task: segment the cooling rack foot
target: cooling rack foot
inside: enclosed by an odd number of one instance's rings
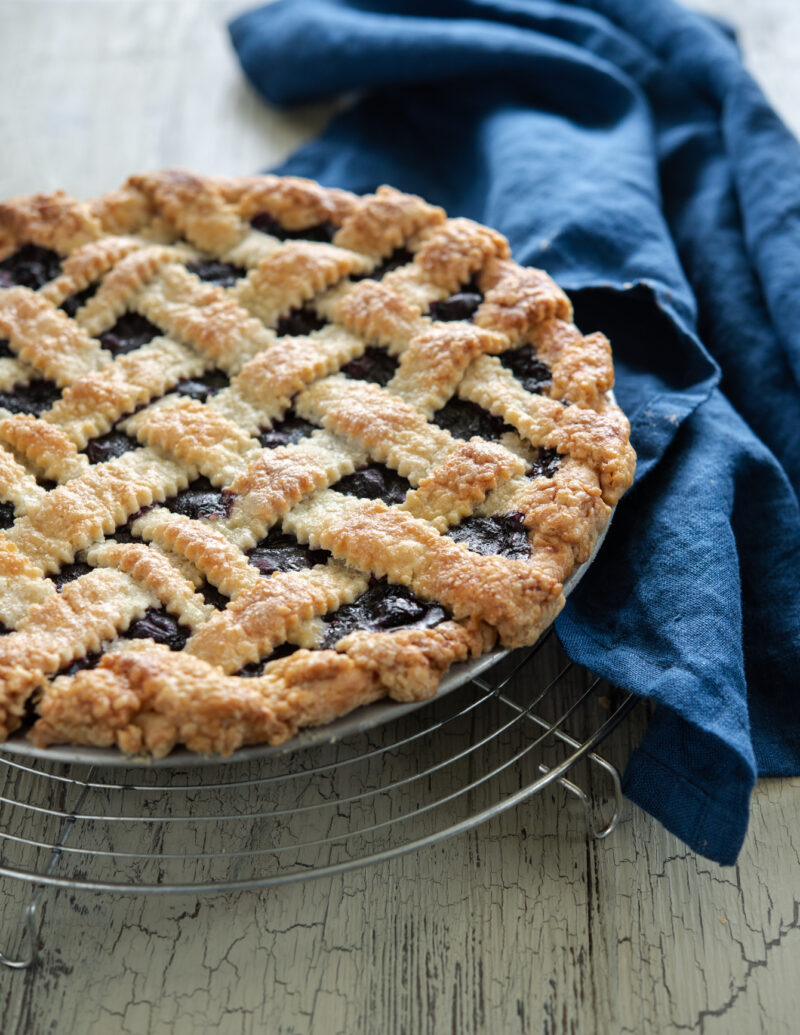
[[[40,887],[36,892],[33,898],[26,909],[25,916],[24,928],[20,942],[18,958],[13,958],[0,951],[0,965],[10,970],[24,970],[30,967],[37,958],[38,951],[36,924],[36,919],[38,907],[43,891]]]
[[[599,756],[591,756],[592,760],[598,762],[601,766],[612,778],[614,795],[614,809],[612,815],[604,824],[600,825],[597,818],[597,810],[588,795],[576,784],[565,777],[561,777],[558,782],[565,790],[581,802],[586,820],[588,830],[593,838],[599,840],[606,838],[613,832],[617,825],[621,814],[622,804],[622,794],[619,774],[615,767]],[[537,767],[544,776],[550,771],[548,767],[542,764]]]

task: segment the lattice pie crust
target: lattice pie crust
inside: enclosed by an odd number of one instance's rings
[[[511,262],[506,240],[499,233],[385,186],[365,198],[291,177],[207,178],[175,170],[132,177],[122,189],[85,204],[59,193],[12,200],[0,212],[0,489],[8,525],[0,539],[0,731],[3,740],[30,719],[33,742],[117,745],[125,752],[163,756],[176,745],[224,755],[247,743],[282,743],[302,727],[323,723],[385,695],[404,701],[430,697],[448,666],[501,644],[510,647],[532,643],[563,606],[562,583],[589,554],[619,496],[631,485],[635,459],[624,414],[606,397],[614,379],[609,344],[600,332],[584,336],[574,327],[569,299],[546,273]],[[409,621],[336,634],[336,610],[387,592]],[[259,544],[271,535],[307,559],[265,575],[254,562]],[[402,489],[390,502],[340,490],[362,471],[395,479]],[[199,517],[172,505],[195,484],[207,485],[217,509]],[[143,616],[154,614],[180,632],[178,650],[141,634]],[[475,414],[497,433],[458,435],[439,415],[454,412]],[[154,336],[138,347],[120,339],[120,328],[149,326]],[[53,267],[27,287],[19,267],[49,260]],[[497,553],[470,540],[471,530],[498,530]],[[101,446],[126,435],[135,447],[104,460]],[[389,364],[386,377],[370,377],[365,358]],[[521,361],[543,374],[538,384],[519,375]],[[513,526],[517,552],[505,550],[501,538]],[[49,393],[45,407],[13,401]]]

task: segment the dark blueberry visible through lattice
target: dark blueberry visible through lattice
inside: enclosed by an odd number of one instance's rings
[[[36,290],[49,282],[61,274],[61,260],[57,252],[32,244],[27,244],[0,263],[0,288],[9,288],[17,285]]]
[[[448,298],[431,304],[429,310],[430,317],[436,321],[466,321],[471,320],[475,312],[482,302],[484,297],[478,292],[468,291],[462,291],[452,295]]]
[[[2,502],[0,505],[0,529],[5,529],[9,528],[13,525],[15,518],[15,512],[14,505],[9,502]]]
[[[59,671],[57,675],[74,676],[78,671],[96,668],[102,656],[102,652],[96,652],[74,660],[67,666]]]
[[[251,219],[251,226],[255,229],[283,240],[299,239],[318,242],[329,243],[336,232],[336,227],[328,221],[298,230],[289,230],[283,227],[274,217],[267,213],[260,213]]]
[[[125,523],[117,528],[113,534],[113,538],[117,541],[123,543],[140,542],[139,537],[133,535],[131,531],[131,526],[142,516],[154,508],[158,504],[152,504],[142,508],[138,511],[131,515]]]
[[[478,436],[491,441],[496,439],[505,432],[514,430],[499,417],[493,415],[475,403],[453,397],[433,415],[432,421],[458,438],[467,439]]]
[[[53,382],[46,380],[35,380],[26,385],[17,385],[9,392],[0,392],[0,406],[15,414],[20,413],[31,414],[37,417],[50,408],[61,397],[61,391]]]
[[[96,282],[81,291],[68,296],[63,301],[60,308],[69,316],[74,318],[77,312],[96,292],[99,286],[99,282]]]
[[[405,248],[400,247],[370,272],[359,274],[352,274],[350,277],[351,281],[360,281],[366,279],[379,280],[386,274],[391,271],[407,264],[413,261],[413,254]]]
[[[304,307],[294,309],[280,318],[275,329],[278,336],[297,336],[306,335],[321,328],[326,325],[327,320],[319,315],[313,308]]]
[[[256,662],[246,665],[236,673],[238,676],[250,678],[259,676],[263,674],[265,666],[269,663],[291,655],[300,649],[296,644],[284,643],[274,649],[272,653],[266,657]]]
[[[377,631],[389,631],[403,627],[428,628],[436,625],[447,618],[447,612],[438,603],[421,601],[405,586],[391,585],[384,579],[373,579],[368,589],[351,604],[343,605],[336,611],[324,617],[327,628],[323,638],[322,647],[331,647],[344,636],[356,630]]]
[[[218,610],[224,610],[229,602],[229,598],[224,595],[215,587],[206,581],[204,581],[197,590],[203,597],[205,602]]]
[[[535,351],[531,345],[527,345],[515,350],[506,352],[500,357],[503,365],[510,370],[528,392],[539,394],[545,389],[552,385],[552,373],[550,367],[537,358]]]
[[[205,281],[223,287],[229,287],[234,285],[236,281],[246,275],[246,269],[236,265],[215,260],[202,260],[187,264],[187,270]]]
[[[561,462],[561,458],[556,449],[540,448],[538,457],[533,463],[528,472],[530,477],[544,476],[550,478],[558,471]]]
[[[343,478],[330,487],[341,493],[365,499],[381,499],[390,505],[403,503],[411,486],[407,480],[389,467],[376,463],[362,468]]]
[[[90,565],[80,562],[63,565],[60,570],[51,577],[58,592],[60,592],[64,585],[88,573],[93,570]]]
[[[383,349],[369,346],[362,355],[352,360],[342,368],[342,373],[353,379],[375,382],[384,388],[395,374],[398,366],[398,361]]]
[[[469,516],[462,520],[459,525],[450,529],[448,533],[455,541],[465,544],[470,550],[485,555],[500,554],[513,559],[526,559],[530,557],[530,545],[523,514],[516,512],[509,514],[495,515],[488,517]]]
[[[227,376],[223,371],[214,369],[197,378],[186,378],[179,381],[176,387],[176,392],[180,395],[203,402],[228,385],[229,381]]]
[[[116,458],[133,449],[138,448],[139,443],[134,439],[123,433],[114,431],[90,440],[87,445],[85,451],[91,464],[103,463]]]
[[[8,635],[13,631],[7,627],[0,621],[0,636]]]
[[[215,488],[206,477],[200,477],[193,482],[185,489],[167,501],[165,505],[171,512],[195,519],[224,518],[230,516],[235,496],[228,491]]]
[[[262,446],[266,448],[274,448],[291,444],[295,444],[315,431],[318,427],[298,416],[292,414],[281,421],[276,423],[271,429],[260,432],[258,437]]]
[[[99,335],[99,339],[104,348],[108,349],[114,356],[127,353],[141,347],[163,332],[145,317],[137,313],[124,313],[117,321],[113,327]]]
[[[11,349],[8,339],[0,339],[0,358],[16,358],[14,353]]]
[[[293,536],[283,533],[278,526],[274,526],[269,532],[250,552],[249,561],[263,575],[267,576],[277,572],[294,571],[312,567],[316,564],[325,564],[330,555],[324,550],[313,550],[299,543]]]
[[[177,619],[164,609],[151,608],[147,609],[142,617],[133,621],[125,632],[120,636],[129,639],[151,638],[157,643],[167,645],[172,650],[182,650],[190,634],[190,630],[180,625]]]

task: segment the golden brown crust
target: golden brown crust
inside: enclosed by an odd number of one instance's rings
[[[252,743],[284,744],[302,727],[325,724],[353,709],[383,697],[387,692],[374,674],[345,655],[330,650],[317,652],[303,651],[273,664],[264,676],[248,680],[222,675],[216,667],[188,654],[173,655],[165,648],[153,645],[144,650],[106,654],[97,669],[79,672],[73,679],[62,677],[53,682],[39,704],[40,717],[30,737],[39,747],[62,742],[117,747],[127,753],[164,757],[178,743],[198,753],[228,755],[239,747]]]
[[[202,359],[180,344],[165,338],[156,338],[134,352],[120,356],[99,370],[77,377],[63,392],[61,397],[46,415],[47,421],[62,428],[78,448],[84,448],[88,440],[108,432],[117,420],[153,399],[157,399],[176,385],[180,379],[201,375],[206,365]]]
[[[234,203],[241,218],[248,221],[261,214],[267,214],[289,230],[296,231],[327,222],[339,227],[358,202],[358,197],[349,192],[333,188],[324,188],[314,181],[297,177],[280,177],[267,175],[255,177],[243,177],[222,182],[223,193]]]
[[[60,386],[68,385],[75,376],[95,370],[110,357],[83,329],[42,296],[24,287],[16,287],[0,293],[0,335],[8,340],[12,349],[21,359],[35,367],[43,377],[53,380]]]
[[[422,479],[416,489],[408,493],[402,507],[416,517],[425,518],[440,531],[444,531],[472,512],[498,485],[515,475],[523,475],[526,466],[520,458],[500,445],[486,442],[476,437],[457,446],[441,464],[433,468],[428,476]]]
[[[301,305],[330,286],[353,273],[366,272],[371,264],[363,255],[329,245],[293,241],[261,261],[236,290],[238,301],[268,326],[274,326],[280,316]]]
[[[453,396],[470,362],[481,354],[503,352],[510,344],[505,336],[476,327],[471,323],[449,322],[434,324],[413,339],[400,357],[399,368],[389,386],[391,391],[429,417]]]
[[[490,259],[483,268],[478,282],[484,294],[484,300],[475,316],[476,324],[504,333],[514,340],[524,339],[539,325],[545,321],[556,318],[567,321],[572,320],[572,307],[566,295],[544,271],[528,267],[520,267],[511,260]]]
[[[567,297],[545,272],[515,265],[503,235],[386,186],[363,198],[294,177],[215,178],[170,169],[133,177],[121,189],[87,204],[58,193],[0,204],[0,261],[28,242],[62,255],[62,273],[39,290],[0,289],[0,332],[18,358],[0,360],[3,387],[42,376],[57,381],[62,397],[40,418],[0,413],[0,500],[14,504],[15,523],[0,538],[0,620],[14,632],[0,639],[0,737],[18,727],[29,694],[41,690],[33,741],[112,745],[133,753],[165,754],[177,744],[225,755],[246,743],[282,743],[304,726],[328,721],[385,694],[399,700],[424,700],[452,664],[492,648],[532,642],[563,605],[561,584],[588,555],[634,471],[626,419],[606,395],[614,381],[609,344],[602,334],[580,335]],[[322,642],[322,617],[362,593],[370,576],[383,577],[447,608],[451,617],[432,628],[350,633],[329,649],[306,649]],[[448,527],[471,515],[522,514],[532,547],[529,561],[475,553],[446,535]],[[332,557],[325,565],[263,577],[245,554],[274,526]],[[336,483],[370,460],[385,463],[412,483],[404,502],[395,506],[342,494]],[[476,403],[511,426],[498,441],[457,439],[431,420],[453,396]],[[146,608],[162,606],[192,632],[184,652],[118,637]],[[201,473],[225,491],[228,512],[202,521],[153,507],[184,488]],[[131,353],[112,357],[96,338],[131,311],[149,319],[162,334]],[[371,346],[399,356],[399,367],[385,389],[338,373]],[[552,384],[532,394],[497,357],[528,344],[552,371]],[[469,283],[478,284],[485,297],[471,322],[434,322],[428,310]],[[79,449],[114,428],[136,436],[143,447],[93,466]],[[318,429],[285,446],[265,449],[257,439],[292,408]],[[231,382],[204,402],[171,394],[183,379],[199,377],[217,366]],[[256,216],[268,216],[293,234],[328,222],[335,230],[332,244],[284,239],[249,225]],[[322,330],[293,337],[276,334],[278,320],[307,305],[330,321]],[[209,258],[246,268],[231,289],[205,282],[186,265]],[[302,648],[247,679],[233,673],[288,640]],[[46,575],[78,557],[93,569],[56,591]],[[552,477],[525,474],[541,449],[556,449],[561,465]],[[74,657],[110,646],[97,668],[56,675]],[[144,507],[131,529],[144,542],[118,542],[106,537]],[[58,306],[88,287],[95,291],[70,320]],[[230,601],[215,609],[198,593],[205,579]],[[383,277],[377,267],[401,247],[411,253]],[[36,477],[58,483],[47,492]]]
[[[196,632],[187,645],[187,652],[215,663],[226,673],[234,672],[268,654],[277,646],[286,642],[289,635],[300,623],[333,610],[352,599],[367,587],[366,577],[354,579],[342,565],[331,562],[305,571],[278,572],[267,579],[254,579],[248,588],[237,595],[224,611],[217,613]]]
[[[337,649],[344,652],[361,667],[375,674],[388,691],[388,695],[395,700],[402,701],[424,700],[434,695],[441,677],[453,664],[484,653],[494,645],[497,636],[492,628],[479,620],[464,622],[443,621],[433,629],[403,629],[390,633],[353,632],[338,642]]]
[[[0,421],[0,441],[31,465],[42,478],[52,481],[63,482],[82,474],[88,465],[85,455],[78,453],[74,444],[62,430],[54,425],[26,414],[18,414]]]
[[[502,235],[491,229],[464,218],[448,219],[433,232],[429,234],[415,255],[415,262],[419,264],[429,280],[449,293],[455,292],[477,272],[485,268],[490,261],[506,259],[510,253],[508,243]]]
[[[349,330],[360,337],[369,345],[381,345],[401,349],[413,335],[421,329],[421,311],[418,305],[406,299],[398,292],[380,282],[366,280],[351,288],[345,293],[334,309],[336,320]]]
[[[100,236],[102,232],[101,226],[88,205],[71,198],[62,191],[13,199],[0,205],[0,260],[4,259],[22,245],[30,243],[65,254]]]
[[[357,198],[334,238],[334,242],[337,246],[361,253],[375,260],[387,257],[396,249],[401,247],[422,230],[444,222],[445,214],[442,209],[428,204],[418,197],[404,194],[388,186],[381,186],[375,194]]]
[[[119,630],[124,630],[133,618],[142,615],[150,599],[121,571],[95,570],[64,586],[62,593],[49,595],[42,603],[32,606],[19,624],[18,630],[0,639],[0,679],[3,691],[0,701],[0,735],[4,738],[20,724],[26,697],[50,675],[69,662],[99,648],[103,640],[111,639]]]

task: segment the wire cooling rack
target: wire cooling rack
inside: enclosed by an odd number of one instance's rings
[[[339,873],[373,862],[383,861],[468,830],[510,808],[556,781],[584,804],[591,834],[604,838],[615,828],[622,802],[618,770],[593,750],[630,710],[635,700],[568,662],[549,635],[533,648],[513,653],[488,672],[450,694],[383,727],[305,751],[235,763],[167,769],[141,765],[115,769],[28,759],[0,750],[0,769],[5,779],[0,801],[0,876],[32,885],[21,944],[15,959],[0,952],[0,963],[21,970],[35,957],[37,909],[46,887],[125,893],[216,892],[262,887]],[[599,783],[606,816],[581,787],[564,775],[580,762],[591,769],[590,785]]]

